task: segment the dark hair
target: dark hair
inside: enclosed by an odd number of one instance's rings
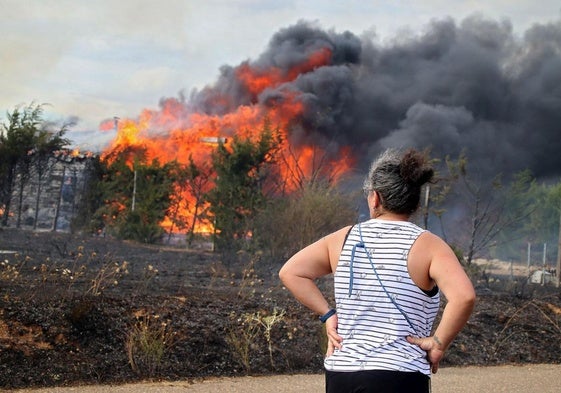
[[[434,172],[425,154],[412,149],[407,150],[404,154],[392,149],[388,149],[381,154],[378,159],[373,162],[364,183],[364,190],[368,192],[376,191],[380,197],[383,208],[394,213],[411,215],[416,211],[419,205],[421,191],[421,187],[426,183],[432,180]]]

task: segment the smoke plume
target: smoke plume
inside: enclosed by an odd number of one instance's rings
[[[302,21],[276,32],[262,55],[237,66],[223,66],[217,83],[194,92],[182,104],[186,111],[222,116],[243,105],[272,105],[286,96],[286,91],[295,92],[304,106],[304,111],[292,125],[289,136],[293,144],[317,144],[335,155],[341,148],[350,146],[359,166],[364,168],[376,154],[386,147],[406,147],[429,148],[433,157],[457,156],[464,150],[471,166],[491,175],[529,169],[539,178],[553,178],[561,174],[561,21],[545,25],[536,24],[521,36],[515,35],[509,22],[488,20],[480,16],[473,16],[458,22],[448,18],[432,22],[422,33],[394,38],[390,43],[382,44],[369,37],[360,37],[350,32],[326,31],[313,24]],[[262,90],[251,91],[240,79],[240,72],[245,68],[258,72],[278,71],[278,82]],[[330,55],[327,63],[298,68],[312,56],[328,49]]]

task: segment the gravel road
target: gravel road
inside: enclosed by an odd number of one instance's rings
[[[25,393],[101,393],[105,392],[126,393],[187,393],[319,393],[324,392],[324,382],[323,375],[281,375],[275,376],[227,378],[214,378],[194,383],[178,381],[174,382],[132,384],[112,386],[87,386],[16,390],[10,392]],[[559,365],[537,365],[482,367],[443,368],[432,378],[432,393],[470,393],[474,392],[513,393],[528,393],[532,392],[549,393],[561,393],[561,364]]]

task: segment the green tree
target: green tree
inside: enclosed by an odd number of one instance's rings
[[[109,154],[100,163],[97,175],[98,177],[97,182],[93,181],[92,184],[97,183],[97,193],[93,193],[99,200],[102,203],[93,215],[92,226],[93,231],[110,235],[119,236],[118,223],[123,220],[122,215],[126,215],[126,211],[130,211],[133,191],[133,172],[127,163],[129,158],[126,154]]]
[[[103,204],[94,215],[94,219],[98,224],[97,231],[103,230],[107,233],[122,238],[147,243],[153,243],[159,240],[164,233],[161,224],[169,207],[170,198],[175,180],[173,176],[176,166],[175,162],[161,165],[157,159],[148,164],[144,163],[144,154],[141,150],[133,152],[123,152],[111,157],[110,162],[102,172],[99,183]],[[130,158],[134,156],[134,163],[129,165]]]
[[[18,191],[17,226],[20,225],[23,195],[23,191],[34,170],[41,179],[45,172],[45,163],[51,156],[54,151],[59,150],[69,143],[68,139],[64,138],[70,123],[64,125],[58,129],[43,120],[43,109],[44,105],[32,104],[27,106],[17,107],[11,112],[7,113],[7,123],[2,124],[0,130],[0,156],[2,156],[2,163],[0,167],[0,205],[3,209],[2,225],[6,226],[12,209],[11,202],[17,177]]]
[[[530,211],[520,203],[508,203],[509,200],[514,201],[518,200],[530,186],[530,179],[525,173],[517,174],[509,186],[504,186],[500,173],[490,179],[480,178],[477,173],[471,173],[468,169],[468,158],[463,152],[456,161],[446,157],[446,164],[453,182],[451,191],[461,203],[464,209],[462,213],[469,221],[469,229],[466,236],[459,240],[460,248],[462,247],[465,265],[470,266],[474,258],[488,251],[490,247],[495,247],[502,234],[511,231],[530,215]]]
[[[243,249],[246,245],[245,240],[254,233],[254,221],[256,213],[263,205],[266,199],[263,191],[269,168],[273,160],[278,143],[269,127],[265,124],[258,140],[245,139],[235,136],[229,144],[220,143],[212,156],[213,168],[216,174],[215,187],[206,194],[206,199],[210,204],[210,212],[215,218],[215,247],[222,252],[227,252],[236,249]]]
[[[525,236],[525,240],[532,242],[539,242],[548,241],[551,237],[558,225],[559,210],[560,208],[559,195],[561,188],[561,183],[553,186],[538,183],[534,180],[529,191],[526,196],[525,200],[522,201],[532,213],[524,223],[522,228]]]
[[[102,230],[104,226],[104,222],[101,215],[97,214],[98,210],[104,206],[104,197],[105,199],[103,180],[107,174],[107,164],[101,160],[99,156],[94,156],[91,160],[88,166],[88,179],[86,186],[80,199],[80,203],[77,207],[77,213],[71,224],[72,229],[81,229],[93,233],[97,233]]]
[[[559,287],[561,286],[561,183],[559,183],[552,187],[549,196],[549,202],[554,208],[557,217],[559,217],[558,223],[556,227],[557,231],[557,247],[556,270],[556,286]]]
[[[545,184],[532,180],[531,186],[524,195],[524,198],[519,201],[531,214],[521,224],[515,235],[524,242],[518,247],[526,250],[526,243],[535,244],[540,244],[547,243],[548,254],[554,255],[558,248],[560,219],[561,211],[561,183],[551,185]],[[541,260],[543,255],[533,258]],[[532,247],[537,251],[538,247]]]

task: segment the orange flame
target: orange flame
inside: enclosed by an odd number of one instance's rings
[[[320,164],[317,157],[325,158],[325,153],[317,146],[290,146],[290,126],[305,109],[297,93],[288,89],[282,89],[282,84],[296,79],[300,74],[311,71],[330,62],[332,54],[329,49],[322,49],[315,52],[304,62],[284,72],[278,68],[262,69],[254,69],[248,64],[243,64],[236,69],[236,76],[250,93],[256,96],[268,88],[276,88],[282,91],[281,98],[263,105],[256,104],[242,105],[224,115],[212,115],[188,111],[183,103],[175,99],[168,99],[162,102],[160,111],[145,109],[136,120],[124,119],[114,122],[118,127],[117,134],[111,145],[102,155],[102,160],[111,160],[114,155],[129,149],[140,148],[145,152],[147,163],[157,158],[161,164],[174,160],[187,165],[191,156],[196,165],[207,164],[214,147],[210,141],[234,135],[252,140],[259,138],[265,119],[281,133],[281,149],[284,163],[278,169],[289,191],[301,187],[302,180],[310,177]],[[181,215],[192,218],[196,214],[194,197],[184,190],[178,188],[176,194]],[[342,157],[331,159],[329,165],[332,177],[342,176],[353,164],[347,151]],[[212,224],[200,222],[194,226],[194,232],[212,232]],[[166,229],[173,230],[172,220],[168,216],[161,225]],[[216,100],[227,103],[233,101],[228,97],[220,97]],[[103,124],[105,130],[109,130],[109,121]],[[133,162],[131,157],[128,163],[132,168]],[[179,199],[186,201],[181,206]]]
[[[275,87],[283,83],[291,81],[295,79],[300,75],[313,70],[318,67],[328,64],[331,59],[332,53],[328,48],[323,48],[313,53],[312,53],[307,61],[291,68],[288,72],[284,73],[280,69],[275,67],[262,71],[252,69],[247,63],[240,66],[237,70],[237,77],[245,84],[249,91],[255,95],[259,94],[267,88]]]

